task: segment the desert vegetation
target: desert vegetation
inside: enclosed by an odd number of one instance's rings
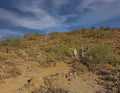
[[[78,30],[62,33],[58,32],[54,32],[47,35],[42,35],[38,33],[25,35],[23,38],[8,38],[5,40],[0,42],[0,90],[4,93],[10,93],[9,91],[13,91],[11,93],[16,93],[17,90],[20,93],[88,93],[86,89],[80,91],[79,89],[83,86],[86,87],[86,86],[91,88],[92,91],[89,93],[120,93],[120,42],[119,38],[120,34],[120,28],[110,28],[102,27],[96,30],[94,26],[90,29],[83,28]],[[11,83],[13,87],[7,89],[8,83]],[[32,80],[32,77],[36,77],[37,75],[38,79]],[[86,85],[79,84],[76,82],[82,82]],[[92,84],[93,85],[89,86],[89,83]],[[4,86],[6,89],[1,88]],[[92,86],[97,86],[97,88],[93,87]],[[89,81],[93,81],[91,83]],[[63,86],[63,82],[65,83]]]

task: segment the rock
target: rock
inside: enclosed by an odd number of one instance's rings
[[[35,76],[31,78],[30,81],[30,88],[37,89],[38,89],[42,88],[45,84],[43,78]]]

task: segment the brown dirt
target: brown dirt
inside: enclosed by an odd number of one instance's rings
[[[78,76],[74,76],[76,77],[69,80],[70,77],[69,76],[69,74],[67,79],[67,75],[65,78],[64,76],[71,71],[72,68],[71,68],[69,64],[63,63],[64,62],[57,64],[56,66],[46,67],[33,65],[35,64],[33,63],[32,62],[28,64],[28,62],[24,62],[24,66],[22,63],[19,63],[19,69],[21,69],[22,73],[20,76],[8,78],[3,80],[5,81],[4,82],[0,84],[0,93],[17,93],[17,91],[19,88],[24,87],[24,86],[31,77],[35,76],[44,77],[48,77],[55,74],[63,74],[65,75],[60,77],[52,83],[56,84],[59,87],[69,90],[73,93],[95,93],[98,89],[102,89],[102,87],[97,84],[97,78],[98,80],[97,76],[93,75],[93,74],[88,72],[88,73]]]

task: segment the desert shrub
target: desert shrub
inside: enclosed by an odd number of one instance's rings
[[[19,47],[21,46],[22,40],[19,38],[14,38],[11,43],[12,43],[12,46]]]
[[[75,30],[72,31],[67,33],[69,35],[77,35],[83,32],[83,34],[85,30],[86,32],[86,29],[82,28],[81,29]]]
[[[48,35],[49,37],[50,35],[50,39],[55,39],[53,40],[57,39],[55,40],[61,40],[62,34],[58,32],[53,32]]]
[[[0,52],[0,61],[7,59],[6,58],[4,53]]]
[[[89,29],[94,30],[97,28],[94,26],[93,26]]]
[[[113,67],[113,65],[110,66],[110,64],[105,65],[107,64],[103,64],[103,66],[102,64],[98,70],[97,68],[97,74],[103,76],[99,79],[101,79],[99,82],[100,85],[105,86],[106,90],[107,88],[106,93],[120,93],[120,65],[117,65]]]
[[[82,33],[83,37],[87,38],[95,36],[95,34],[96,34],[94,30],[89,31],[87,30],[83,32],[82,30]]]
[[[102,26],[98,29],[104,31],[111,30],[113,28],[107,27]]]
[[[31,35],[26,39],[31,40],[36,40],[36,36],[35,35]]]
[[[46,89],[42,89],[33,91],[32,93],[68,93],[70,92],[64,89],[60,88],[49,87],[51,88]]]
[[[83,37],[88,38],[92,37],[97,38],[103,38],[104,36],[104,32],[102,31],[90,30],[82,32]]]
[[[101,62],[105,63],[104,62],[112,63],[116,61],[115,58],[115,53],[113,51],[108,45],[104,44],[100,45],[101,44],[95,44],[97,45],[93,45],[89,46],[88,52],[87,53],[85,57],[85,59],[86,59],[91,62],[94,63],[103,63]]]
[[[113,38],[114,35],[110,33],[107,31],[106,31],[104,35],[105,38]]]
[[[24,39],[29,40],[37,40],[40,35],[41,34],[37,32],[33,34],[26,34],[24,37]]]
[[[57,54],[68,56],[71,56],[72,53],[71,52],[68,45],[64,44],[60,43],[62,44],[51,44],[47,46],[46,46],[45,50],[47,51],[45,52],[53,52]]]
[[[115,59],[118,64],[120,65],[120,58],[117,58]]]
[[[97,38],[103,38],[104,36],[104,32],[102,31],[96,31],[96,33],[94,37]]]
[[[46,58],[45,62],[50,65],[51,65],[55,66],[56,64],[58,59],[57,56],[53,55],[48,55]]]
[[[88,71],[88,70],[87,66],[79,62],[79,60],[75,59],[72,61],[72,63],[71,67],[74,68],[72,70],[76,72],[78,73],[76,74],[80,74],[82,72],[83,73],[87,71]]]
[[[27,42],[23,41],[22,46],[23,48],[27,48],[31,45]]]
[[[40,34],[39,32],[35,32],[34,35],[35,36],[37,37],[41,35]]]
[[[6,41],[8,46],[17,47],[21,47],[22,45],[22,39],[18,38],[18,37],[14,38],[7,38],[7,40]]]
[[[15,63],[11,62],[1,62],[0,65],[0,74],[1,72],[0,78],[3,79],[14,77],[21,75],[21,73],[19,69],[16,65]]]
[[[41,55],[36,56],[36,58],[34,59],[32,59],[38,63],[38,65],[47,66],[55,66],[56,64],[60,59],[58,55],[51,53],[46,53],[46,55],[40,56]]]
[[[21,49],[17,49],[15,52],[15,54],[19,57],[21,57],[25,59],[27,57],[27,53],[23,50]]]

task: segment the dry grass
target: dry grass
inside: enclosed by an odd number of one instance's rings
[[[13,62],[0,62],[0,74],[1,74],[0,78],[3,79],[14,77],[21,75],[21,73],[19,69],[17,67]]]
[[[83,73],[89,71],[89,70],[95,73],[95,72],[99,75],[103,76],[102,80],[107,81],[108,83],[104,83],[102,84],[106,84],[106,88],[108,88],[113,87],[116,91],[112,92],[115,93],[119,93],[120,85],[119,79],[120,77],[120,73],[119,75],[120,69],[115,68],[118,67],[115,65],[120,65],[117,63],[120,63],[119,46],[120,41],[119,40],[120,33],[119,29],[111,29],[113,30],[107,29],[106,31],[100,30],[102,29],[97,30],[93,29],[90,30],[86,29],[83,29],[79,30],[67,33],[58,33],[56,32],[45,36],[40,34],[36,33],[33,35],[26,35],[25,34],[24,39],[17,38],[11,39],[5,40],[7,41],[0,42],[0,77],[1,79],[5,79],[18,76],[21,75],[21,71],[18,69],[19,65],[14,62],[9,62],[10,58],[14,58],[12,59],[18,58],[19,62],[22,68],[22,64],[24,67],[24,62],[28,62],[26,63],[33,66],[37,64],[46,66],[55,66],[57,62],[63,62],[64,58],[72,59],[73,61],[71,65],[72,66],[74,71],[79,73]],[[75,57],[73,55],[73,49],[77,49],[78,52],[79,50],[83,45],[89,46],[88,47],[88,51],[86,55],[84,56],[83,60],[81,59],[74,60]],[[37,90],[32,93],[67,93],[69,92],[65,90],[60,88],[53,88],[49,87],[48,89],[44,90]],[[9,51],[10,52],[6,53],[4,51],[7,46],[9,46]],[[21,64],[21,59],[25,61]],[[110,82],[112,82],[112,87],[109,83]],[[81,63],[87,63],[87,66],[84,64]],[[85,62],[79,62],[81,61],[79,60],[83,61]],[[115,52],[113,51],[117,51],[117,53]],[[111,31],[114,30],[116,31]],[[106,44],[107,41],[107,46]]]
[[[37,90],[31,93],[70,93],[66,90],[61,88],[55,88],[51,87],[47,89],[45,89]]]

